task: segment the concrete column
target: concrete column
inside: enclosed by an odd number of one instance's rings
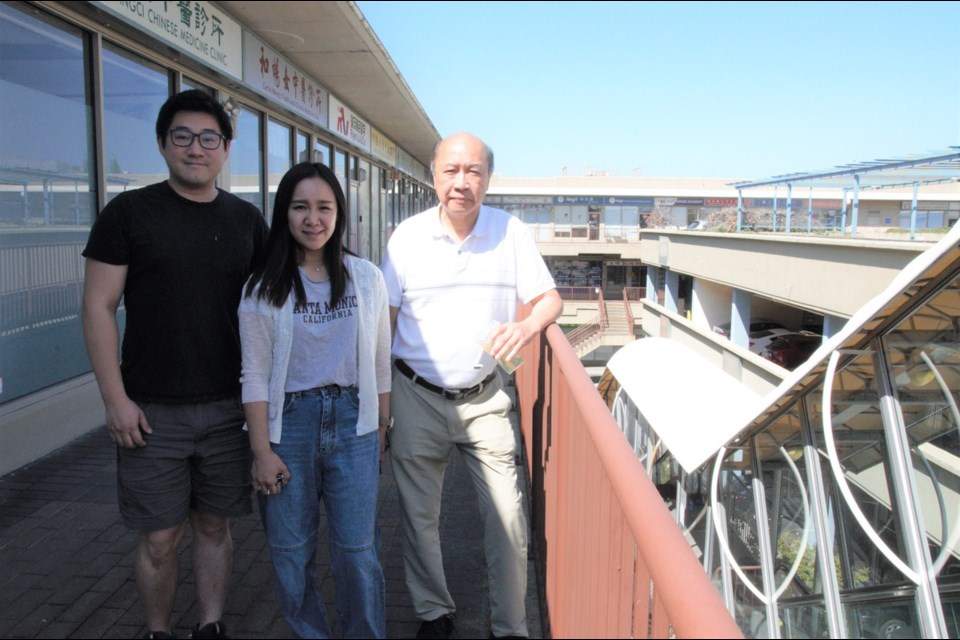
[[[847,319],[829,315],[823,315],[823,330],[822,332],[826,339],[837,333],[846,325]]]
[[[749,346],[749,339],[748,334],[750,322],[752,294],[738,289],[734,289],[732,297],[731,308],[731,321],[730,338],[732,342],[746,348]]]
[[[646,286],[645,291],[647,300],[655,303],[657,300],[657,292],[656,288],[658,267],[648,265],[646,271]]]
[[[664,305],[666,309],[676,314],[679,308],[678,302],[679,298],[679,274],[668,269],[665,274],[665,296]]]

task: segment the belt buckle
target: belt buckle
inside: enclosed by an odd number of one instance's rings
[[[452,401],[460,400],[463,396],[463,392],[461,390],[442,388],[440,391],[442,396],[445,399]]]
[[[482,381],[474,386],[469,388],[460,390],[459,393],[459,399],[465,399],[477,395],[482,391],[484,387],[484,383]]]

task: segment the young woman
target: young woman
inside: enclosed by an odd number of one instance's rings
[[[346,221],[345,197],[335,174],[323,164],[301,163],[290,169],[279,183],[264,260],[252,273],[239,308],[242,355],[242,399],[253,453],[252,478],[271,551],[276,595],[282,613],[298,637],[327,639],[332,635],[317,581],[315,559],[319,521],[319,501],[323,499],[328,520],[331,565],[334,578],[336,609],[343,638],[381,638],[385,636],[385,584],[377,546],[377,501],[379,469],[386,429],[389,423],[390,351],[389,311],[384,282],[378,267],[342,247]]]

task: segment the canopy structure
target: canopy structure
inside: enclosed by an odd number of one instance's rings
[[[941,183],[960,182],[960,147],[952,146],[938,152],[840,165],[827,169],[778,175],[763,179],[730,183],[738,192],[738,231],[742,226],[742,191],[753,188],[786,186],[788,191],[785,232],[790,233],[790,211],[793,186],[798,186],[841,189],[843,194],[843,214],[845,219],[848,200],[848,196],[852,196],[850,231],[852,236],[856,236],[859,195],[860,189],[876,189],[913,187],[910,238],[914,238],[917,207],[917,195],[920,186]],[[846,229],[846,219],[842,226]]]
[[[841,165],[828,169],[779,175],[759,180],[730,183],[732,187],[739,189],[794,184],[817,187],[850,188],[858,180],[860,189],[877,189],[958,181],[960,177],[960,147],[953,146],[939,152],[900,158],[885,159]]]
[[[643,419],[661,439],[683,468],[691,473],[717,453],[718,449],[737,434],[762,408],[764,398],[736,380],[733,376],[711,365],[706,359],[678,341],[667,338],[647,337],[622,347],[608,360],[607,368],[637,408]]]

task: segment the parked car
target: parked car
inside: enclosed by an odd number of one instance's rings
[[[774,340],[779,337],[795,333],[797,333],[797,331],[780,327],[776,327],[757,331],[749,332],[749,349],[753,352],[758,354]]]
[[[758,319],[751,322],[749,327],[748,334],[759,331],[771,329],[780,329],[784,328],[782,324],[775,321],[764,319]],[[730,323],[726,323],[714,326],[713,331],[728,338],[730,337]]]
[[[687,230],[705,230],[707,226],[706,220],[695,220],[688,225]]]
[[[785,368],[792,370],[807,360],[811,355],[823,342],[823,337],[819,334],[803,331],[804,332],[790,333],[776,337],[770,341],[759,351],[759,355]]]

